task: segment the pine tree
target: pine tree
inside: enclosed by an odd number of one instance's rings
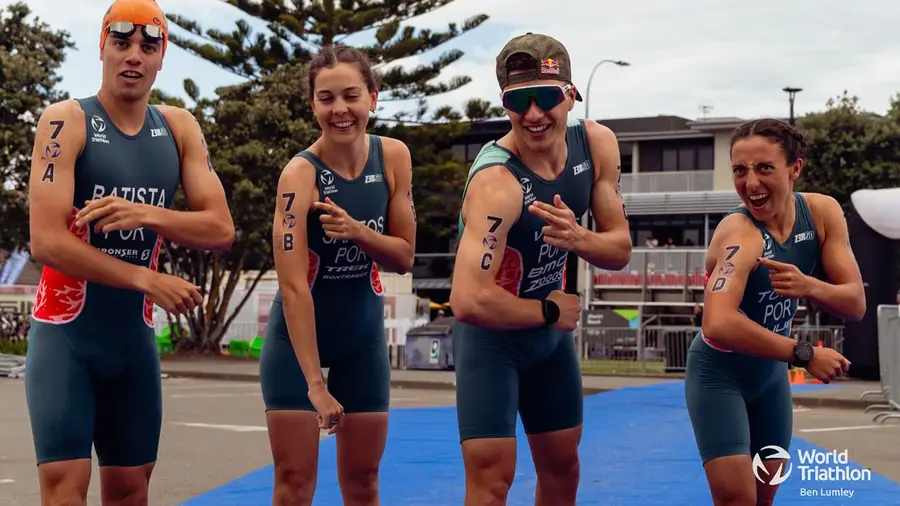
[[[345,42],[350,38],[374,30],[372,45],[358,47],[366,53],[376,69],[382,69],[393,62],[409,57],[423,55],[478,27],[488,19],[488,15],[478,14],[464,21],[461,26],[451,22],[445,32],[435,32],[402,25],[410,19],[446,6],[454,0],[325,0],[319,1],[291,0],[224,0],[251,18],[265,22],[270,33],[254,33],[246,20],[238,20],[234,30],[228,33],[212,29],[204,31],[198,23],[176,14],[167,15],[170,21],[202,40],[198,42],[172,34],[172,43],[238,76],[251,79],[272,73],[286,63],[306,63],[322,46]],[[463,57],[463,51],[455,49],[444,52],[432,62],[409,70],[396,66],[381,73],[379,101],[386,102],[424,98],[452,91],[472,82],[469,76],[455,77],[446,82],[432,83],[445,68]]]

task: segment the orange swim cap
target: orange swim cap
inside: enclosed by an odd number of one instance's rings
[[[111,24],[122,21],[127,21],[139,25],[159,26],[162,32],[162,51],[164,56],[167,45],[168,33],[168,24],[165,15],[158,5],[155,0],[116,0],[109,8],[103,18],[100,40],[100,49],[103,49]]]

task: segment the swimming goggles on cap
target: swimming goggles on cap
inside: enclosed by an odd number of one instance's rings
[[[136,31],[138,26],[140,26],[143,37],[149,41],[154,42],[161,41],[164,37],[164,31],[160,26],[152,25],[138,25],[129,21],[119,21],[109,25],[108,29],[110,34],[120,38],[126,39],[131,37]]]

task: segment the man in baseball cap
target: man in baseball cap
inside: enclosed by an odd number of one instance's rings
[[[499,84],[502,90],[510,85],[533,80],[546,80],[561,81],[573,86],[571,70],[571,64],[568,52],[564,45],[557,40],[549,36],[529,32],[512,39],[506,44],[497,57],[496,62],[496,71]],[[518,54],[528,56],[536,63],[535,68],[511,75],[508,67],[511,57]],[[583,101],[579,91],[575,90],[575,100]]]
[[[568,114],[581,96],[573,85],[568,52],[560,42],[548,36],[530,33],[511,39],[498,55],[496,74],[512,131],[499,140],[485,145],[473,163],[464,192],[460,215],[461,236],[453,274],[450,302],[456,321],[453,333],[459,433],[466,473],[466,504],[505,504],[516,468],[516,430],[518,413],[528,439],[538,479],[535,504],[574,506],[580,477],[578,449],[582,431],[583,401],[580,365],[573,332],[578,326],[581,308],[579,296],[566,292],[567,272],[575,272],[577,256],[603,269],[620,270],[630,261],[631,237],[617,186],[620,158],[617,138],[608,128],[591,120],[569,119]],[[578,222],[590,208],[600,232],[589,231]]]

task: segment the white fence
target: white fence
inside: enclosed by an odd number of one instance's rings
[[[870,405],[864,410],[867,412],[876,411],[873,421],[882,423],[888,419],[900,419],[900,306],[894,305],[879,305],[877,309],[878,349],[880,376],[880,389],[862,393],[861,399],[872,398],[880,399],[880,403]]]
[[[584,371],[588,373],[613,375],[683,373],[686,367],[687,351],[700,328],[693,326],[645,326],[638,328],[599,327],[586,327],[579,334],[579,345]],[[798,325],[792,332],[792,338],[809,342],[814,346],[824,346],[842,353],[843,345],[843,326],[816,326]]]

